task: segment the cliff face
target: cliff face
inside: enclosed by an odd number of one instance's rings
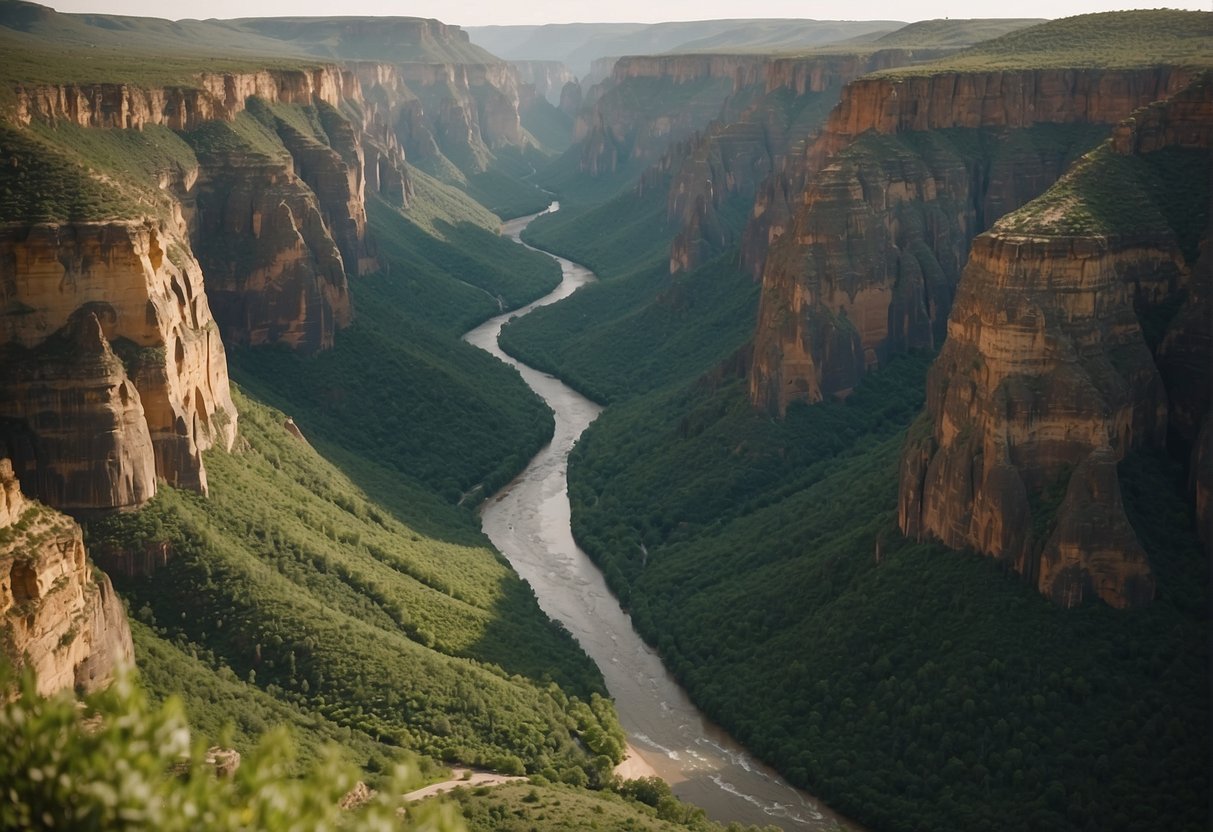
[[[336,107],[343,98],[354,94],[349,76],[332,66],[306,70],[271,70],[243,73],[203,73],[188,87],[145,87],[119,83],[22,85],[16,89],[16,121],[27,126],[35,117],[47,121],[65,121],[82,127],[140,129],[149,125],[164,125],[176,130],[191,131],[209,121],[230,121],[245,109],[247,100],[252,97],[275,103],[308,105],[320,101]]]
[[[827,395],[845,395],[865,372],[900,350],[939,345],[971,239],[999,217],[1042,193],[1064,170],[1073,157],[1095,143],[1104,126],[1127,117],[1133,109],[1173,93],[1192,77],[1181,70],[1158,69],[1117,71],[1033,71],[864,78],[849,84],[818,139],[761,187],[743,241],[743,266],[764,282],[749,391],[755,404],[782,412],[791,401],[816,401]]]
[[[543,96],[551,105],[560,106],[564,87],[570,83],[576,84],[577,78],[564,63],[557,61],[528,60],[528,61],[515,60],[511,62],[521,83],[532,85],[538,95]]]
[[[819,131],[830,107],[836,103],[842,86],[862,74],[903,65],[935,56],[937,51],[895,49],[862,55],[833,55],[816,57],[768,59],[761,67],[761,78],[747,65],[737,67],[738,84],[761,86],[761,90],[734,122],[717,123],[667,152],[659,167],[675,172],[668,202],[668,220],[680,229],[671,245],[670,272],[689,271],[739,241],[741,234],[732,228],[721,210],[727,201],[744,202],[749,208],[766,177],[783,168],[789,155],[802,153],[806,141]]]
[[[726,101],[743,87],[760,84],[766,60],[761,56],[686,56],[625,57],[616,62],[610,78],[594,89],[574,124],[574,138],[581,143],[580,169],[592,176],[609,176],[629,161],[656,162],[670,144],[687,138],[717,117],[733,120],[737,113],[721,113]]]
[[[88,563],[80,528],[68,518],[23,498],[8,460],[0,458],[0,645],[7,659],[18,668],[29,666],[36,672],[38,693],[45,695],[67,688],[90,691],[106,686],[117,669],[133,664],[133,646],[125,612],[107,577]]]
[[[1177,315],[1158,362],[1171,369],[1165,382],[1139,322],[1167,308],[1187,289],[1189,303],[1199,307],[1208,290],[1208,267],[1191,261],[1192,241],[1171,193],[1136,184],[1179,159],[1183,170],[1206,170],[1213,128],[1213,102],[1208,85],[1198,82],[1162,107],[1140,113],[1118,130],[1116,138],[1090,154],[1043,198],[1008,216],[975,240],[948,322],[948,339],[929,374],[926,419],[914,428],[902,458],[898,521],[907,536],[937,538],[951,547],[969,547],[1006,560],[1056,602],[1069,606],[1095,595],[1116,608],[1142,603],[1154,595],[1148,561],[1124,515],[1115,463],[1135,447],[1162,447],[1167,438],[1169,402],[1184,402],[1172,432],[1194,439],[1208,405],[1208,317]],[[1131,206],[1128,215],[1108,212],[1110,197]],[[1164,148],[1152,138],[1183,121]],[[1208,191],[1199,176],[1190,186],[1203,191],[1206,236]],[[1168,150],[1160,162],[1138,149]]]
[[[201,75],[191,87],[140,87],[126,84],[28,85],[17,89],[16,122],[67,122],[86,128],[141,130],[155,124],[181,131],[195,147],[199,168],[182,171],[166,188],[176,197],[207,276],[213,304],[224,335],[236,343],[264,343],[279,338],[297,348],[315,350],[331,345],[334,330],[350,320],[346,276],[374,271],[378,265],[366,233],[365,195],[368,179],[373,189],[403,203],[409,197],[403,154],[390,128],[362,103],[361,87],[355,73],[332,66],[313,69]],[[222,142],[213,142],[220,125],[251,117],[266,125],[287,153],[252,152],[230,129]],[[273,108],[309,108],[316,113],[319,135],[305,134]],[[351,122],[344,112],[361,116],[362,124]]]
[[[4,384],[0,396],[4,441],[26,488],[45,502],[69,510],[134,507],[153,497],[157,476],[174,485],[205,491],[207,482],[200,452],[215,445],[230,447],[236,433],[236,412],[230,397],[224,349],[210,311],[201,271],[182,230],[165,221],[9,225],[0,230],[0,261],[4,266],[0,294],[5,312],[0,318]]]
[[[417,162],[442,154],[466,173],[485,170],[491,150],[505,146],[521,147],[525,141],[519,113],[519,82],[515,70],[507,64],[436,64],[414,63],[392,67],[399,84],[413,101],[400,123],[401,138],[408,156]]]

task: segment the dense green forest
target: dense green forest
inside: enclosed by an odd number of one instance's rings
[[[453,503],[478,486],[488,494],[513,477],[552,434],[551,414],[515,373],[495,359],[459,340],[459,335],[479,321],[544,294],[560,281],[556,263],[468,221],[434,220],[440,239],[380,200],[370,203],[370,221],[388,265],[383,273],[359,279],[351,285],[356,321],[336,339],[335,348],[307,358],[285,348],[236,349],[231,354],[231,375],[250,392],[290,413],[308,437],[340,454],[344,467],[366,484],[379,470],[413,482]]]
[[[204,699],[187,701],[204,725],[232,716],[223,706],[232,696],[250,697],[249,688],[227,690],[223,682],[243,680],[302,711],[318,713],[315,731],[324,733],[331,722],[383,743],[424,753],[436,759],[478,764],[506,771],[583,768],[594,778],[621,756],[619,740],[586,743],[608,758],[595,762],[572,737],[576,734],[619,736],[610,707],[584,708],[603,691],[599,674],[565,631],[547,621],[538,610],[530,590],[485,543],[422,535],[381,508],[305,443],[283,428],[283,415],[240,396],[243,443],[238,452],[208,454],[212,494],[207,498],[166,488],[140,513],[113,516],[89,526],[89,547],[104,564],[107,550],[142,551],[165,544],[172,557],[150,577],[115,580],[136,618],[142,649],[181,664],[186,657],[204,662],[220,679]],[[177,680],[157,668],[146,676],[154,694],[175,690]],[[364,739],[370,770],[383,767],[381,756]]]
[[[382,270],[349,280],[355,318],[328,350],[307,357],[282,347],[227,347],[240,433],[233,451],[207,450],[208,497],[164,485],[142,510],[90,518],[84,531],[91,556],[108,569],[130,615],[139,672],[77,706],[69,693],[42,699],[0,667],[0,688],[21,689],[0,706],[0,771],[10,790],[0,805],[0,828],[267,828],[726,831],[654,778],[622,782],[612,775],[626,742],[599,670],[478,529],[476,503],[508,482],[552,436],[553,415],[510,368],[459,339],[480,321],[543,296],[561,279],[555,262],[499,236],[500,220],[540,211],[554,194],[563,208],[534,222],[524,239],[594,269],[601,281],[504,328],[502,347],[609,407],[581,438],[568,463],[573,530],[640,631],[706,714],[786,778],[872,830],[1208,830],[1210,814],[1210,562],[1196,537],[1183,462],[1140,450],[1119,465],[1125,506],[1158,580],[1154,603],[1125,612],[1094,602],[1063,611],[994,559],[902,538],[896,524],[898,464],[907,433],[919,430],[930,353],[902,354],[867,376],[844,401],[792,405],[779,420],[750,406],[746,375],[760,287],[741,271],[735,246],[752,202],[736,193],[717,207],[723,253],[687,274],[669,275],[671,156],[657,167],[619,136],[610,175],[588,175],[567,114],[542,101],[520,116],[536,145],[491,148],[469,129],[427,134],[434,150],[410,155],[411,199],[401,206],[367,194],[369,234]],[[29,224],[154,216],[176,223],[181,206],[165,184],[210,154],[237,153],[297,172],[284,136],[327,144],[324,108],[250,101],[241,114],[185,132],[0,122],[0,220]],[[102,69],[119,82],[186,84],[196,71],[313,66],[313,56],[384,59],[374,48],[295,36],[271,23],[161,22],[99,16],[57,23],[52,11],[11,2],[0,106],[12,106],[16,82],[65,82]],[[1207,200],[1184,183],[1208,174],[1208,155],[1188,151],[1109,160],[1106,146],[1022,214],[1064,233],[1141,229],[1144,205],[1193,258],[1207,227]],[[996,38],[933,66],[892,70],[1142,66],[1142,54],[1208,65],[1210,14],[1138,12],[1057,22]],[[1017,158],[1067,165],[1105,135],[1104,127],[1065,125],[1013,132],[957,130],[861,138],[842,157],[881,164],[1015,176]],[[732,78],[647,79],[603,90],[600,113],[627,112],[643,123],[681,112],[697,125],[749,116],[806,136],[825,114],[828,98],[737,90]],[[447,799],[400,807],[400,794],[460,763],[530,778],[498,787],[460,787]],[[462,40],[450,48],[404,43],[400,59],[479,60],[483,51]],[[216,778],[203,753],[216,742],[246,755],[237,777]],[[958,44],[968,35],[943,29],[890,35],[893,46]],[[358,779],[381,793],[354,814],[336,806]],[[420,92],[434,111],[453,101],[440,86]],[[499,103],[479,89],[468,100],[482,111]],[[973,209],[941,199],[935,214]]]
[[[792,407],[783,421],[753,410],[745,393],[744,328],[727,326],[728,310],[753,320],[752,284],[730,276],[730,257],[674,280],[666,276],[657,201],[625,192],[597,205],[571,200],[576,209],[535,224],[527,238],[598,269],[603,283],[507,328],[502,345],[612,406],[586,431],[569,462],[574,535],[601,567],[638,627],[709,715],[793,781],[875,829],[1206,829],[1208,800],[1208,564],[1195,537],[1181,465],[1160,455],[1138,454],[1121,465],[1122,485],[1135,529],[1155,564],[1159,598],[1145,609],[1124,613],[1093,603],[1071,612],[1057,609],[995,560],[904,540],[896,528],[897,465],[905,434],[920,409],[929,354],[906,355],[866,379],[846,401]],[[603,222],[642,230],[637,245],[615,245]],[[694,349],[715,334],[724,361]],[[1061,130],[1057,135],[1089,146],[1088,130]],[[964,135],[947,138],[948,153],[967,150]],[[670,301],[675,295],[696,299],[684,307]]]

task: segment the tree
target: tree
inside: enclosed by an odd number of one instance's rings
[[[342,811],[338,803],[357,784],[359,772],[331,754],[301,779],[287,777],[294,750],[285,729],[272,730],[230,776],[220,776],[204,762],[204,745],[192,742],[180,702],[173,699],[154,709],[130,676],[120,678],[107,690],[87,698],[81,708],[67,691],[44,699],[37,694],[32,673],[25,673],[19,684],[20,694],[0,709],[0,781],[5,783],[5,799],[0,802],[0,829],[145,830],[175,832],[200,828],[219,831],[256,829],[274,832],[346,828],[378,832],[402,828],[395,812],[414,772],[407,766],[397,767],[378,794],[358,810]],[[425,805],[409,809],[403,829],[452,832],[465,828],[449,805]],[[12,690],[11,680],[0,667],[0,690]]]

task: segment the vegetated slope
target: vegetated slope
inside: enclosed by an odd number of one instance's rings
[[[525,240],[595,269],[600,279],[561,303],[542,308],[505,326],[501,336],[501,347],[522,361],[556,374],[588,397],[604,403],[618,401],[710,369],[738,349],[750,335],[756,308],[758,287],[737,269],[735,250],[692,272],[671,276],[665,262],[672,230],[666,219],[665,181],[638,193],[626,192],[600,206],[562,216],[564,210],[538,219],[527,229]]]
[[[843,21],[788,19],[764,19],[729,21],[732,25],[717,33],[693,40],[686,40],[663,51],[674,53],[702,53],[739,52],[772,54],[779,53],[797,53],[820,46],[891,31],[901,25],[901,21],[883,20]]]
[[[1041,19],[998,18],[956,19],[946,18],[914,22],[874,39],[859,39],[850,42],[869,43],[876,48],[921,48],[970,46],[1014,31],[1045,22]]]
[[[345,468],[357,478],[385,472],[438,494],[452,505],[478,486],[482,497],[510,480],[551,436],[552,415],[511,369],[458,339],[462,332],[481,320],[544,294],[559,282],[559,269],[551,259],[529,251],[454,213],[466,196],[418,176],[419,204],[427,206],[419,223],[379,200],[370,202],[371,229],[381,244],[384,272],[359,279],[353,289],[356,319],[329,350],[308,359],[285,349],[236,350],[232,355],[232,377],[262,398],[292,414],[308,438],[341,452]],[[438,199],[450,200],[444,213]]]
[[[634,621],[707,712],[788,777],[873,828],[1127,829],[1204,828],[1208,823],[1208,565],[1198,546],[1181,466],[1156,454],[1140,453],[1122,463],[1119,482],[1134,532],[1157,563],[1158,598],[1130,616],[1097,604],[1059,611],[995,562],[906,541],[895,527],[899,448],[923,397],[928,354],[912,353],[865,377],[846,400],[790,407],[782,423],[750,409],[738,367],[684,378],[646,393],[621,395],[583,436],[569,463],[574,533],[632,613]],[[608,355],[580,361],[576,382],[587,387],[617,377]],[[586,303],[577,308],[586,331],[613,319],[618,309]],[[1111,200],[1095,216],[1076,214],[1078,228],[1103,227],[1124,207]],[[629,264],[632,250],[619,250],[617,260]]]
[[[933,74],[943,71],[977,71],[1066,68],[1120,68],[1154,66],[1209,66],[1213,61],[1213,13],[1169,9],[1080,15],[1019,29],[976,45],[945,60],[912,69],[890,70],[892,75]]]
[[[918,408],[928,356],[909,356],[866,378],[848,402],[793,407],[781,423],[754,412],[746,403],[741,381],[707,379],[613,405],[583,437],[569,464],[574,533],[631,611],[635,623],[708,714],[791,779],[866,824],[891,830],[946,826],[1039,829],[1150,828],[1161,820],[1174,828],[1200,829],[1207,821],[1207,573],[1185,504],[1182,471],[1156,456],[1130,460],[1121,477],[1137,534],[1159,561],[1159,601],[1133,618],[1098,605],[1064,614],[994,563],[904,541],[895,526],[897,460],[904,430]]]
[[[470,42],[468,35],[459,27],[432,19],[409,17],[318,16],[303,17],[242,18],[218,22],[224,28],[251,33],[289,43],[293,50],[331,59],[383,61],[392,63],[471,64],[496,63],[500,58]]]
[[[302,50],[278,40],[234,30],[217,21],[171,21],[153,18],[106,15],[68,15],[25,0],[3,0],[0,4],[0,43],[6,58],[0,65],[0,96],[10,96],[13,83],[94,82],[102,78],[115,82],[154,84],[181,83],[200,71],[216,72],[261,69],[276,66],[303,66],[316,63],[316,59],[307,57]]]
[[[442,759],[490,766],[505,771],[586,768],[591,778],[614,763],[594,764],[571,735],[598,726],[599,736],[616,736],[610,705],[586,707],[567,697],[577,695],[587,703],[602,688],[599,674],[568,634],[542,616],[530,591],[485,542],[447,511],[445,535],[423,534],[394,518],[286,427],[281,414],[241,396],[244,444],[235,452],[209,455],[212,488],[209,500],[168,488],[139,513],[112,516],[90,527],[90,546],[104,564],[129,562],[148,552],[164,552],[167,561],[139,577],[117,576],[120,589],[145,627],[138,630],[142,654],[181,663],[180,651],[198,655],[227,682],[238,676],[293,709],[322,717],[307,732],[324,737],[328,721],[357,731],[361,750],[382,763],[384,754],[368,738]],[[198,692],[188,703],[208,726],[233,715],[219,711],[232,696],[263,701],[259,692],[211,684],[211,693]],[[161,664],[146,673],[151,685],[177,686]],[[591,748],[617,759],[621,749],[591,741]]]
[[[591,791],[542,782],[546,778],[532,778],[530,783],[511,783],[492,789],[481,787],[459,787],[451,794],[452,802],[471,832],[528,832],[539,829],[555,832],[579,832],[590,829],[616,829],[637,832],[672,832],[688,829],[698,832],[759,832],[757,827],[732,823],[726,827],[707,820],[702,809],[682,802],[673,796],[668,785],[656,777],[626,781],[609,790]],[[762,827],[762,832],[777,832],[778,826]]]

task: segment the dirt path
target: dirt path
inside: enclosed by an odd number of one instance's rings
[[[483,771],[472,771],[469,777],[465,777],[469,770],[457,768],[452,768],[452,778],[415,790],[404,795],[405,801],[414,801],[450,791],[459,786],[468,786],[495,785],[507,782],[527,779],[520,776],[509,776]]]

